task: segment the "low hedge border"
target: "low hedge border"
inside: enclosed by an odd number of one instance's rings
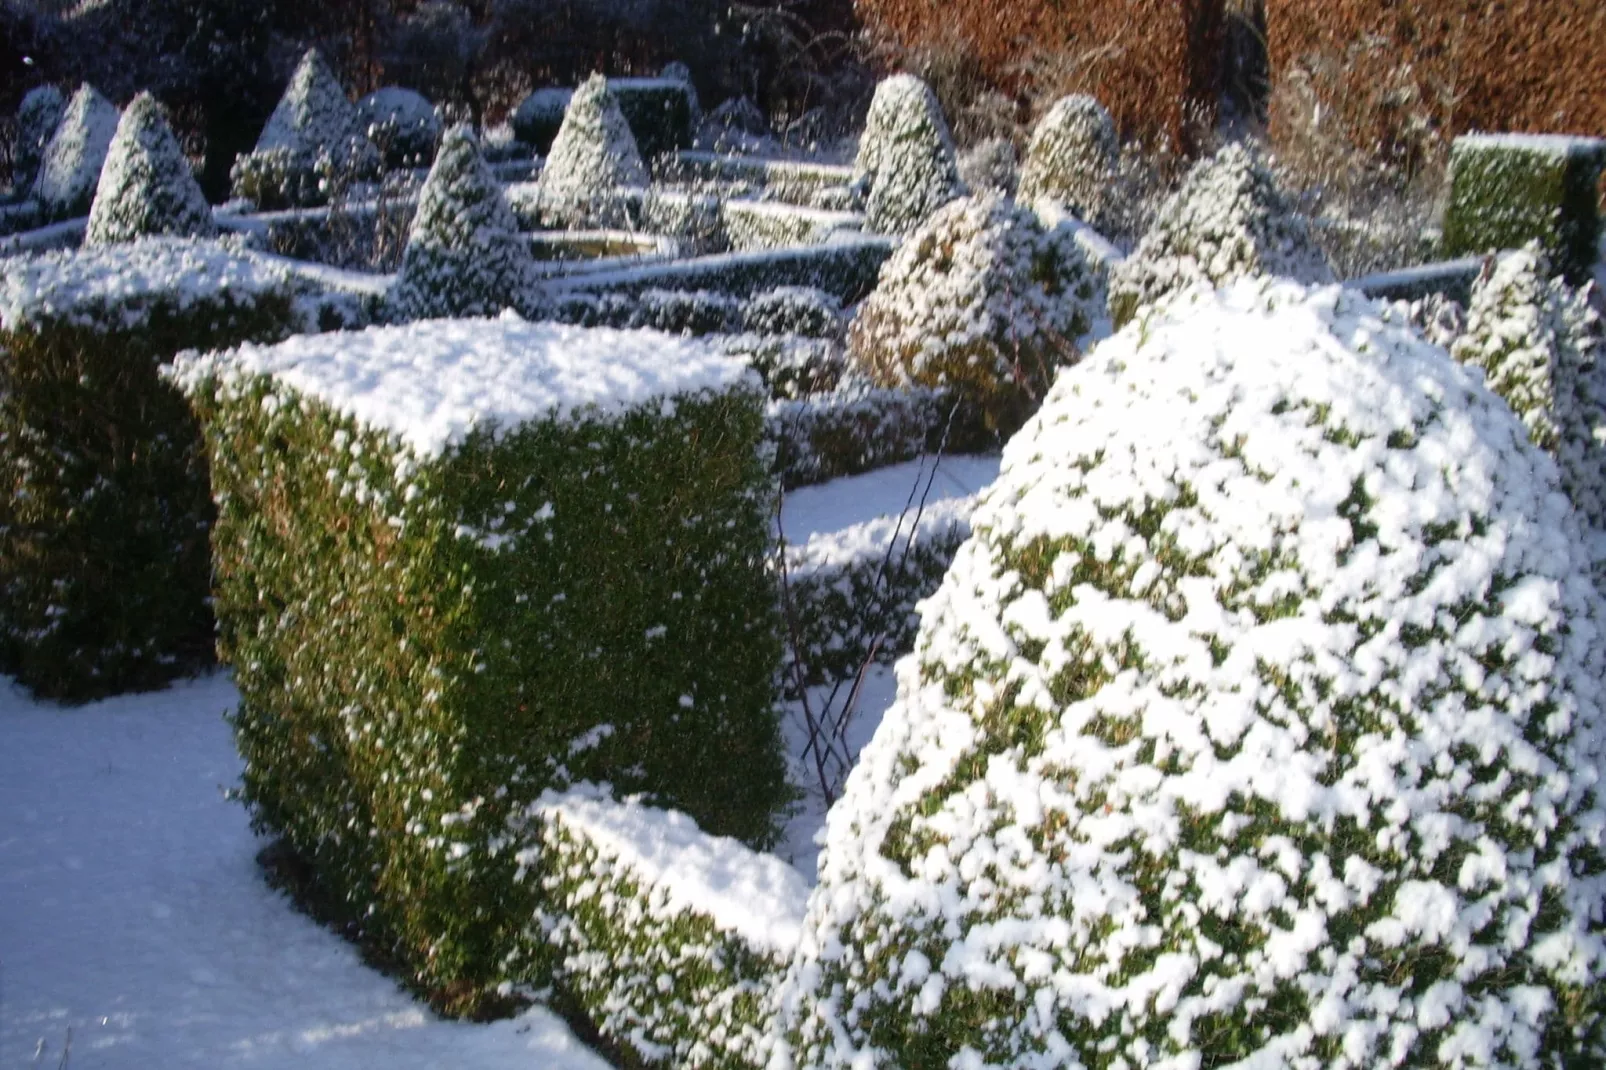
[[[637,294],[647,290],[712,290],[745,298],[783,286],[812,287],[830,294],[846,306],[858,302],[874,288],[882,264],[890,257],[894,242],[889,238],[865,237],[814,246],[755,252],[733,253],[693,258],[678,262],[554,280],[551,285],[556,290]]]
[[[728,200],[721,207],[724,230],[732,250],[747,251],[820,244],[835,234],[847,232],[855,235],[862,230],[864,216],[855,213],[828,211],[768,201]]]
[[[854,172],[852,166],[726,155],[702,151],[683,151],[661,162],[660,177],[668,181],[735,183],[749,192],[761,193],[769,200],[798,205],[839,210],[862,209],[862,198],[853,187]]]

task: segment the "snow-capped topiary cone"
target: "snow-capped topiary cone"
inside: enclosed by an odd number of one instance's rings
[[[150,93],[141,93],[125,108],[107,154],[88,219],[85,244],[94,245],[131,241],[144,236],[208,237],[216,233],[211,210],[156,99]]]
[[[1217,285],[1252,275],[1279,275],[1310,284],[1333,281],[1331,268],[1303,222],[1282,197],[1269,171],[1242,145],[1234,142],[1194,166],[1178,191],[1168,199],[1134,253],[1111,274],[1110,310],[1117,327],[1127,322],[1142,307],[1201,281]]]
[[[1564,486],[1587,525],[1606,530],[1606,370],[1599,365],[1602,345],[1600,316],[1590,303],[1592,286],[1576,292],[1560,277],[1552,277],[1551,262],[1536,242],[1491,259],[1473,287],[1466,327],[1451,348],[1457,360],[1483,369],[1490,388],[1504,398],[1521,419],[1535,442],[1558,459]]]
[[[573,93],[538,180],[538,191],[542,209],[567,225],[605,225],[619,223],[621,210],[612,192],[624,188],[642,188],[650,182],[633,135],[604,76],[594,73]]]
[[[1017,430],[1046,392],[1058,368],[1078,358],[1077,339],[1086,334],[1102,299],[1080,248],[1066,228],[1046,232],[1032,213],[996,193],[949,202],[906,239],[883,267],[875,291],[863,302],[850,331],[850,352],[855,362],[881,386],[950,387],[978,410],[986,429],[1005,437]]]
[[[1110,115],[1094,97],[1078,94],[1059,99],[1035,126],[1028,146],[1019,187],[1019,199],[1026,204],[1044,198],[1054,199],[1082,220],[1097,224],[1112,182],[1119,149],[1114,123]]]
[[[312,47],[304,54],[283,94],[260,135],[255,147],[257,153],[278,150],[313,153],[338,147],[356,132],[356,110],[317,49]]]
[[[879,82],[872,100],[854,164],[854,182],[868,185],[866,225],[873,232],[888,234],[909,234],[939,208],[964,193],[953,141],[938,101],[928,85],[912,75],[898,74]]]
[[[32,195],[48,218],[61,219],[82,215],[88,211],[109,146],[119,123],[119,109],[86,82],[74,94],[46,147]]]
[[[1037,416],[1012,440],[941,590],[925,603],[915,654],[899,664],[899,694],[832,811],[798,956],[779,996],[794,1067],[1254,1067],[1260,1070],[1373,1070],[1378,1067],[1526,1068],[1601,1065],[1606,812],[1599,794],[1606,645],[1574,515],[1556,489],[1555,468],[1476,373],[1457,365],[1356,293],[1271,279],[1175,296],[1062,373]]]
[[[16,118],[16,141],[13,153],[12,170],[12,189],[19,193],[31,191],[37,178],[44,152],[66,109],[66,100],[56,86],[47,84],[33,88],[21,99]]]
[[[461,123],[447,132],[422,190],[397,281],[389,297],[392,318],[400,321],[443,317],[493,315],[509,307],[527,311],[535,299],[533,265],[526,239],[520,233],[500,187],[482,159],[471,128]]]

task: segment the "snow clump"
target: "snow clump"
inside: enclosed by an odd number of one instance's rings
[[[143,91],[125,109],[109,148],[89,215],[85,244],[96,245],[130,241],[145,236],[210,237],[215,231],[211,209],[155,97]]]
[[[389,297],[392,317],[399,320],[490,315],[509,307],[527,311],[533,298],[533,263],[528,245],[494,177],[480,155],[471,128],[461,123],[447,133],[422,190],[397,282]]]
[[[1281,195],[1270,172],[1242,144],[1234,143],[1194,166],[1177,192],[1162,206],[1155,222],[1132,255],[1112,274],[1109,310],[1118,327],[1135,315],[1138,309],[1202,280],[1216,285],[1251,275],[1282,275],[1306,283],[1332,282],[1331,268],[1302,221]]]
[[[646,188],[649,176],[631,131],[604,76],[595,73],[574,92],[538,180],[538,194],[543,211],[554,213],[570,225],[612,225],[621,221],[622,208],[611,193],[622,188]]]
[[[48,218],[61,219],[83,215],[89,209],[107,152],[119,122],[119,109],[86,82],[74,94],[46,147],[32,195]]]
[[[1114,123],[1106,109],[1094,97],[1080,94],[1063,97],[1039,120],[1030,137],[1018,195],[1025,204],[1043,198],[1054,199],[1085,221],[1097,223],[1113,181],[1119,149]]]
[[[387,165],[395,167],[421,167],[432,160],[442,134],[442,124],[433,107],[425,97],[412,90],[392,86],[379,89],[360,100],[355,109],[356,129],[382,150]]]
[[[1175,296],[1062,374],[1036,417],[1012,440],[943,586],[925,605],[915,654],[898,665],[898,696],[829,815],[819,878],[782,1000],[794,1066],[1301,1068],[1589,1066],[1602,1060],[1606,811],[1601,798],[1603,638],[1574,515],[1556,489],[1555,467],[1478,375],[1384,317],[1384,308],[1352,292],[1261,278]]]
[[[1506,400],[1525,425],[1533,441],[1558,459],[1563,485],[1588,526],[1606,530],[1606,369],[1599,364],[1602,346],[1600,315],[1591,304],[1592,284],[1575,292],[1563,278],[1554,276],[1547,256],[1535,241],[1523,249],[1500,254],[1490,260],[1473,286],[1466,327],[1451,349],[1457,360],[1483,369],[1490,388]]]
[[[964,193],[954,143],[936,96],[926,83],[911,75],[900,74],[880,81],[873,96],[854,164],[854,182],[867,186],[866,227],[875,233],[908,235],[939,208]]]
[[[1045,394],[1058,368],[1077,359],[1076,339],[1088,332],[1101,297],[1085,258],[1068,229],[1045,230],[1032,213],[995,193],[959,199],[944,206],[899,247],[882,269],[877,286],[861,307],[850,330],[850,350],[856,364],[881,386],[917,385],[955,389],[980,410],[986,428],[1004,436],[1017,429]]]
[[[66,109],[66,101],[57,86],[46,84],[30,89],[20,103],[16,117],[16,139],[13,151],[12,170],[12,189],[19,193],[31,190],[37,177],[45,150]]]

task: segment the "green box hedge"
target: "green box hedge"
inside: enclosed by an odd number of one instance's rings
[[[243,792],[258,827],[280,834],[367,935],[399,959],[442,1008],[472,1013],[501,982],[517,981],[508,958],[536,903],[515,877],[507,817],[571,778],[605,782],[685,811],[713,832],[763,844],[786,798],[775,692],[780,651],[774,582],[767,568],[772,487],[761,456],[762,394],[752,373],[697,342],[658,334],[529,324],[508,315],[302,338],[182,362],[177,372],[205,425],[219,514],[214,539],[220,653],[234,668],[242,700],[232,719],[245,764]]]
[[[1539,241],[1554,263],[1574,286],[1589,280],[1597,257],[1601,226],[1598,203],[1598,184],[1606,159],[1606,139],[1552,135],[1471,135],[1459,136],[1452,145],[1450,164],[1450,192],[1443,225],[1443,252],[1449,258],[1520,248],[1533,240]]]
[[[0,496],[0,667],[39,695],[74,701],[158,685],[212,662],[208,534],[213,513],[200,430],[181,397],[157,376],[159,367],[182,350],[276,340],[292,330],[291,284],[284,270],[209,242],[157,239],[137,243],[9,260],[0,272],[0,476],[7,492]]]
[[[911,459],[926,451],[942,422],[940,394],[926,389],[848,389],[801,398],[775,400],[768,406],[768,432],[775,449],[774,465],[784,489],[788,490],[870,470]]]

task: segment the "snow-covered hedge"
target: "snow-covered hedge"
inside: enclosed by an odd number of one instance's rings
[[[1606,367],[1602,367],[1601,317],[1591,302],[1592,285],[1575,292],[1562,277],[1552,278],[1551,263],[1536,241],[1525,248],[1493,257],[1474,285],[1465,328],[1450,350],[1457,360],[1483,369],[1489,386],[1514,409],[1535,443],[1557,458],[1562,484],[1585,522],[1596,529],[1606,529]]]
[[[13,193],[25,194],[32,190],[43,159],[45,150],[67,107],[67,101],[55,85],[45,84],[29,90],[20,103],[16,117],[16,129],[12,160],[11,182]]]
[[[645,188],[650,181],[635,140],[607,79],[594,74],[574,92],[537,182],[543,219],[556,226],[613,226],[625,220],[616,190]]]
[[[927,84],[912,75],[898,74],[880,82],[874,93],[854,164],[854,182],[867,186],[866,227],[875,233],[908,234],[929,218],[936,210],[963,193],[953,141],[936,96]]]
[[[1284,200],[1270,172],[1242,144],[1232,143],[1194,166],[1179,189],[1165,203],[1135,252],[1110,274],[1109,309],[1118,328],[1136,315],[1139,309],[1200,281],[1218,285],[1252,275],[1281,275],[1306,283],[1331,282],[1332,270],[1301,219]]]
[[[1084,221],[1098,223],[1112,187],[1119,145],[1112,117],[1094,97],[1078,94],[1062,98],[1040,119],[1031,134],[1017,196],[1025,204],[1045,198],[1055,200]]]
[[[993,194],[957,200],[943,207],[902,244],[883,268],[875,290],[859,309],[850,333],[850,350],[856,362],[882,386],[917,385],[958,391],[991,432],[1006,437],[1019,427],[1047,391],[1056,370],[1078,358],[1077,340],[1089,331],[1102,298],[1081,249],[1067,228],[1044,229],[1030,211]]]
[[[1567,136],[1502,134],[1496,135],[1463,135],[1453,141],[1450,160],[1450,192],[1443,223],[1443,249],[1449,257],[1521,248],[1531,241],[1538,241],[1556,266],[1575,286],[1589,280],[1596,259],[1601,228],[1598,205],[1598,184],[1606,159],[1606,140]]]
[[[768,433],[775,446],[774,464],[783,488],[790,489],[855,474],[914,458],[926,450],[931,435],[940,422],[943,399],[934,391],[923,389],[866,389],[856,382],[827,393],[772,401],[767,412]]]
[[[707,835],[685,814],[651,808],[636,801],[616,802],[587,784],[567,793],[546,795],[527,812],[540,844],[518,856],[542,891],[539,928],[532,932],[530,959],[556,955],[555,983],[581,1006],[603,1037],[633,1053],[642,1064],[687,1067],[762,1067],[772,1046],[772,995],[795,948],[808,888],[797,871],[777,858],[752,851],[734,840]]]
[[[809,207],[845,209],[858,207],[849,191],[855,173],[852,166],[725,155],[702,151],[682,151],[665,167],[665,177],[694,183],[714,181],[738,185],[739,191],[762,195],[765,200]]]
[[[534,90],[517,105],[510,117],[510,125],[518,141],[531,146],[540,155],[548,154],[561,127],[574,91],[568,88],[546,87]]]
[[[825,853],[784,999],[793,1066],[1533,1067],[1594,1065],[1602,1058],[1606,809],[1599,794],[1606,645],[1573,514],[1556,488],[1555,468],[1479,376],[1383,318],[1385,309],[1343,289],[1254,280],[1176,296],[1063,372],[1038,415],[1012,440],[947,579],[926,605],[915,655],[899,664],[899,694],[828,818]]]
[[[830,294],[803,287],[783,287],[746,298],[712,291],[648,290],[635,294],[605,293],[566,293],[548,311],[552,319],[582,326],[607,326],[626,329],[649,328],[675,334],[705,335],[743,333],[761,338],[799,336],[809,339],[833,338],[840,331],[840,306]]]
[[[32,193],[46,219],[63,219],[88,214],[107,152],[119,122],[118,108],[85,82],[74,94],[45,148]]]
[[[142,92],[125,108],[107,152],[88,219],[84,244],[91,245],[125,242],[146,236],[209,237],[215,233],[212,211],[155,97]]]
[[[232,717],[245,766],[243,792],[258,824],[281,835],[365,930],[394,949],[422,985],[459,993],[458,1010],[512,976],[507,956],[535,908],[529,888],[516,883],[507,818],[571,778],[606,782],[690,813],[709,832],[763,842],[786,795],[773,686],[780,652],[774,584],[767,567],[772,490],[762,455],[762,394],[749,372],[705,344],[658,334],[537,325],[509,316],[491,320],[446,320],[302,338],[181,361],[176,372],[205,426],[219,515],[213,538],[220,655],[233,667],[242,702]]]
[[[396,87],[383,87],[359,100],[355,108],[355,131],[365,136],[381,150],[386,166],[394,168],[425,166],[432,162],[442,135],[442,122],[427,98],[412,90]]]
[[[158,367],[182,351],[277,339],[291,331],[291,287],[283,271],[211,243],[162,239],[76,252],[10,259],[0,278],[0,476],[8,490],[0,499],[0,669],[41,695],[72,700],[158,685],[212,661],[208,535],[212,511],[200,432],[181,398],[158,378]]]
[[[709,290],[745,297],[782,287],[807,287],[824,291],[847,305],[861,300],[874,288],[878,275],[893,250],[889,238],[866,236],[814,246],[704,256],[673,262],[554,280],[553,286],[572,291],[636,294],[651,289]]]
[[[389,299],[392,318],[399,321],[437,317],[489,315],[510,308],[533,314],[540,302],[529,245],[504,199],[501,188],[482,159],[471,127],[461,123],[446,134],[419,197],[419,205],[410,227],[402,265]]]
[[[723,226],[731,248],[738,250],[761,250],[821,243],[836,233],[858,231],[864,222],[863,217],[853,213],[825,211],[781,203],[735,199],[722,202]]]

